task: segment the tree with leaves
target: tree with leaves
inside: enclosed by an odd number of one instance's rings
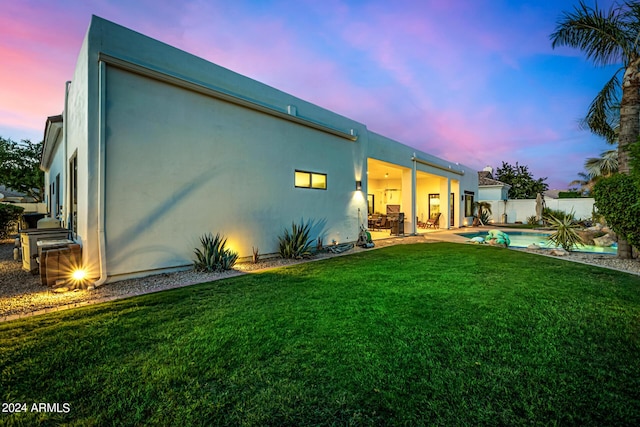
[[[33,143],[29,140],[23,140],[19,143],[11,140],[0,137],[0,184],[15,191],[23,193],[39,202],[43,200],[44,190],[44,173],[39,167],[42,148],[42,143]]]
[[[640,1],[615,2],[608,10],[598,8],[597,3],[592,8],[581,1],[572,12],[565,12],[551,36],[552,46],[568,46],[581,50],[589,60],[600,66],[621,65],[592,102],[584,121],[592,132],[603,137],[610,143],[618,142],[618,168],[620,173],[629,174],[630,170],[629,155],[629,147],[637,141],[640,130]],[[623,238],[618,241],[618,257],[623,258],[631,258],[631,248]],[[610,197],[604,192],[602,197]]]
[[[542,193],[548,189],[548,184],[545,182],[547,177],[535,179],[526,165],[519,165],[517,161],[515,166],[503,161],[502,166],[496,169],[496,179],[511,186],[508,195],[509,199],[535,199],[538,193]]]

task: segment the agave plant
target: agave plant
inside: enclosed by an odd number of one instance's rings
[[[196,248],[194,252],[197,258],[194,262],[194,266],[196,270],[210,272],[228,270],[234,266],[238,258],[238,254],[225,247],[226,245],[226,238],[221,237],[219,233],[214,236],[210,233],[200,238],[202,249]]]
[[[278,237],[279,241],[279,254],[284,258],[293,258],[298,259],[311,256],[312,241],[309,237],[310,231],[310,225],[302,223],[299,225],[292,222],[291,231],[285,229],[283,235]]]
[[[560,246],[566,250],[571,251],[576,246],[582,243],[582,241],[576,230],[578,226],[575,220],[573,219],[574,215],[572,211],[572,213],[560,216],[559,218],[550,214],[544,218],[549,225],[554,230],[548,238],[548,240],[557,246]]]

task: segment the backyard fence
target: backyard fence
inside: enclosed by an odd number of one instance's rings
[[[499,223],[503,223],[502,216],[506,213],[507,223],[521,222],[526,223],[528,218],[536,215],[536,199],[511,199],[509,200],[483,200],[490,203],[492,214],[490,215],[492,222]],[[569,213],[573,211],[576,219],[587,219],[593,217],[593,212],[594,198],[580,198],[552,199],[546,198],[544,202],[546,207],[555,210],[559,210]]]

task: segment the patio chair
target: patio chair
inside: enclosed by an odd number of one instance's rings
[[[426,227],[424,228],[438,228],[439,226],[439,219],[441,215],[441,213],[435,213],[437,214],[432,214],[430,218],[425,222]]]

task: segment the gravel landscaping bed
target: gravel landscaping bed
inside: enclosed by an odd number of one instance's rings
[[[38,275],[33,275],[22,270],[22,263],[13,259],[13,240],[0,241],[0,321],[106,301],[226,278],[261,270],[304,262],[309,260],[288,260],[277,258],[260,260],[256,265],[250,262],[238,263],[233,270],[221,273],[204,273],[191,270],[150,276],[143,278],[126,280],[102,286],[93,290],[79,290],[57,293],[41,284]],[[622,260],[610,255],[571,253],[561,259],[596,265],[628,272],[640,275],[640,262],[636,260]],[[376,248],[399,244],[430,243],[438,241],[429,236],[413,236],[401,238],[393,238],[376,241]],[[356,247],[339,254],[324,252],[318,254],[312,259],[315,260],[367,250]],[[540,250],[534,251],[526,250],[544,255],[546,251]]]

